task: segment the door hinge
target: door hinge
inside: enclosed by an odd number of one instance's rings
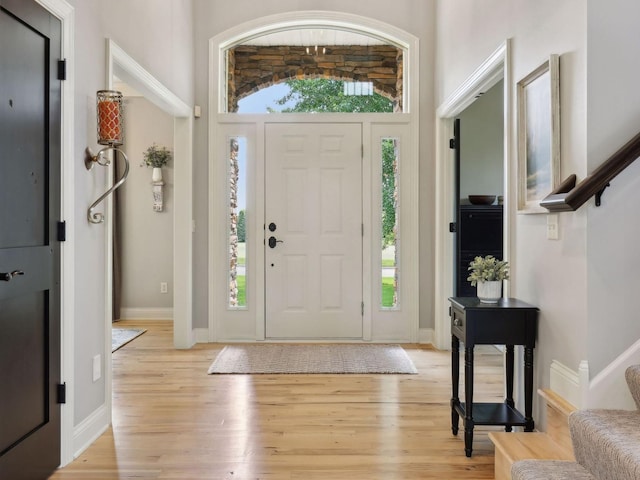
[[[60,59],[62,60],[58,60],[58,80],[66,80],[66,72],[67,68],[66,59]]]
[[[450,149],[455,149],[456,147],[456,140],[457,139],[454,138],[450,139],[449,146]]]
[[[364,302],[361,302],[361,315],[364,316]]]
[[[454,222],[450,222],[449,225],[449,232],[453,233],[457,232],[457,224]]]
[[[364,144],[361,144],[361,159],[365,158],[364,157]]]
[[[66,404],[66,382],[63,383],[58,385],[57,386],[57,403],[60,404]]]
[[[57,223],[57,241],[62,242],[66,241],[66,221],[60,221],[58,222]]]

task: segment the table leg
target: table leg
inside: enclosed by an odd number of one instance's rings
[[[506,394],[505,403],[511,407],[514,408],[515,405],[513,397],[514,377],[514,345],[506,345],[505,369],[506,389]],[[505,432],[512,432],[512,426],[510,425],[505,425]]]
[[[452,396],[450,404],[451,406],[451,417],[452,431],[453,435],[457,435],[459,428],[459,415],[455,407],[459,404],[459,347],[460,343],[458,338],[454,335],[452,335]]]
[[[474,347],[465,346],[465,418],[464,422],[465,432],[465,453],[467,457],[471,457],[472,453],[472,446],[474,425],[473,416],[473,389],[474,367]]]
[[[534,360],[533,355],[533,348],[525,346],[524,353],[524,383],[525,405],[525,432],[530,432],[534,430],[534,421],[532,417],[533,384],[533,364]]]

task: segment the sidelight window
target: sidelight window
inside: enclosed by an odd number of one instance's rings
[[[228,262],[229,270],[228,283],[229,287],[228,296],[228,306],[232,308],[246,308],[247,284],[246,264],[247,260],[246,249],[247,232],[246,225],[246,209],[247,201],[246,180],[247,172],[246,165],[247,139],[243,137],[230,137],[228,141],[229,153],[228,169],[227,173],[229,212],[227,231],[228,235]]]
[[[399,217],[398,212],[398,190],[399,140],[395,138],[382,138],[381,143],[381,217],[381,284],[381,308],[398,308],[399,276],[399,243],[398,235],[399,231],[398,224]]]

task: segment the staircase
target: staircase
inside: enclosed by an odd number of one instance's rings
[[[572,448],[568,424],[568,417],[576,408],[551,390],[538,390],[538,394],[544,401],[546,405],[547,427],[547,432],[518,432],[514,433],[500,432],[490,432],[489,437],[495,446],[495,480],[511,480],[511,468],[515,462],[526,459],[547,459],[571,461],[575,460]]]
[[[576,460],[558,459],[554,456],[544,460],[516,460],[511,467],[511,480],[640,480],[640,365],[633,365],[626,370],[625,377],[638,410],[577,410],[569,414],[568,421],[570,437]],[[499,476],[496,468],[496,478],[510,478]],[[498,456],[496,445],[496,463]]]

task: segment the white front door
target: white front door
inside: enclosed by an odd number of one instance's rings
[[[265,248],[266,338],[318,339],[323,338],[362,338],[362,130],[360,124],[266,124]]]

